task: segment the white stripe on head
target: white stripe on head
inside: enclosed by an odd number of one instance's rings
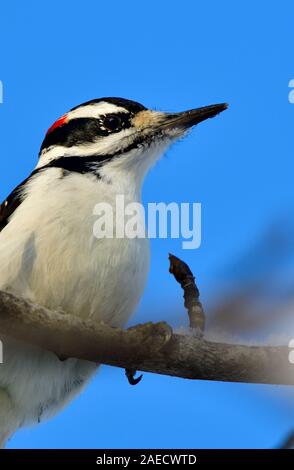
[[[135,131],[131,128],[127,128],[117,133],[111,134],[102,138],[97,138],[97,142],[91,142],[70,147],[58,146],[53,146],[43,150],[41,154],[36,168],[40,168],[54,160],[63,156],[75,156],[86,157],[92,155],[102,155],[115,153],[127,147],[131,144],[133,140],[131,137]]]
[[[99,116],[108,114],[117,113],[128,113],[128,110],[126,108],[118,106],[114,104],[103,101],[100,102],[86,105],[73,110],[66,113],[68,120],[79,118],[99,118]]]

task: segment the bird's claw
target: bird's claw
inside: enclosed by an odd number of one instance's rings
[[[136,372],[136,370],[132,369],[126,369],[125,372],[127,378],[130,385],[137,385],[142,379],[143,375],[142,373],[139,377],[135,378]]]

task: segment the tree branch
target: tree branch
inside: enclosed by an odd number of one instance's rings
[[[169,254],[170,266],[169,270],[171,274],[175,277],[176,281],[180,284],[184,292],[184,305],[188,311],[190,328],[196,335],[199,331],[201,337],[203,335],[205,326],[205,316],[203,308],[201,303],[199,299],[200,295],[198,288],[195,281],[195,278],[188,265],[178,258],[171,254]]]
[[[8,293],[0,291],[0,338],[7,336],[30,343],[55,353],[62,358],[72,357],[123,368],[192,379],[238,382],[294,385],[294,367],[288,361],[289,348],[285,346],[271,347],[245,346],[210,342],[192,335],[184,335],[174,334],[170,326],[164,322],[140,325],[124,330],[82,320],[71,315],[49,310]],[[5,341],[3,341],[4,357],[5,362]]]

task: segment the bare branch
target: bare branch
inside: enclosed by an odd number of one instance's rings
[[[201,334],[203,334],[205,326],[205,317],[203,308],[201,303],[199,299],[200,295],[198,288],[195,282],[195,278],[188,265],[180,259],[175,256],[171,254],[169,255],[170,265],[169,273],[173,274],[176,280],[181,286],[184,291],[184,298],[185,302],[184,305],[188,311],[190,326],[192,330],[200,331]]]
[[[54,352],[60,357],[72,357],[124,368],[192,379],[294,385],[294,367],[288,361],[289,348],[285,347],[266,347],[246,346],[209,342],[191,335],[181,335],[173,334],[171,327],[164,322],[154,324],[148,323],[125,330],[95,324],[70,315],[49,310],[8,293],[0,292],[0,332],[4,345],[4,362],[5,360],[5,335],[24,341]]]

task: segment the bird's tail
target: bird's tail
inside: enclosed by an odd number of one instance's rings
[[[5,390],[0,388],[0,448],[4,448],[7,441],[17,429],[19,426],[19,424],[16,411],[14,406],[9,395]]]

